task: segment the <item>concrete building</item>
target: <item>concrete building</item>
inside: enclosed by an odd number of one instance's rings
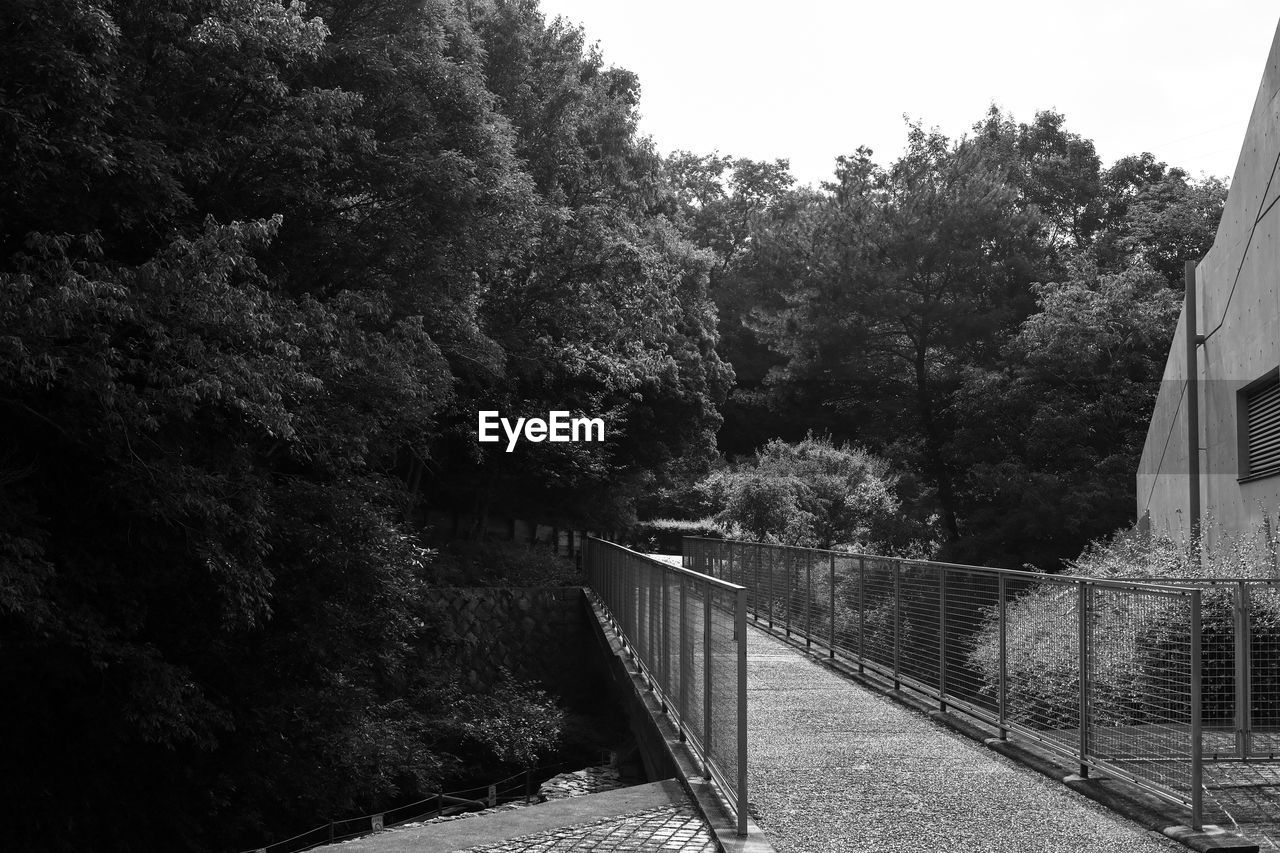
[[[1268,524],[1274,529],[1280,504],[1280,225],[1280,43],[1280,31],[1272,45],[1213,247],[1195,268],[1192,334],[1204,338],[1194,346],[1194,381],[1188,382],[1188,310],[1184,308],[1171,349],[1137,475],[1137,518],[1148,518],[1154,533],[1187,531],[1197,494],[1206,520],[1206,536],[1213,537],[1215,528],[1246,533]],[[1198,453],[1189,452],[1190,413],[1198,408]]]

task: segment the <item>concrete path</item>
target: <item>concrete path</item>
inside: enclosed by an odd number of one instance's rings
[[[1187,853],[1184,846],[1142,828],[1029,769],[1024,768],[898,704],[838,676],[786,644],[753,628],[748,630],[749,797],[757,821],[780,853],[822,853],[826,851],[1028,853]]]

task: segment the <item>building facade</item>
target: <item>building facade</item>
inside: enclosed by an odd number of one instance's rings
[[[1157,533],[1179,534],[1189,529],[1197,493],[1208,538],[1220,530],[1245,533],[1267,526],[1274,530],[1280,503],[1280,230],[1280,41],[1279,31],[1271,48],[1213,247],[1194,269],[1194,316],[1184,308],[1170,352],[1136,478],[1137,518]],[[1189,413],[1198,408],[1198,448],[1192,452]],[[1188,375],[1188,332],[1195,336],[1195,370]]]

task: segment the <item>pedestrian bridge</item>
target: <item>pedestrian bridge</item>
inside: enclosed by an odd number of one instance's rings
[[[778,850],[1099,850],[1257,849],[1257,840],[1271,848],[1279,782],[1265,692],[1274,683],[1261,669],[1270,582],[1231,581],[1160,583],[1055,576],[752,543],[687,538],[680,566],[591,538],[583,560],[597,611],[626,649],[665,715],[681,734],[742,834],[759,833]]]

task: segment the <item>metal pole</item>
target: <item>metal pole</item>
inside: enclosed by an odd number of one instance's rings
[[[683,575],[680,579],[680,595],[679,616],[680,620],[679,635],[679,688],[677,700],[679,723],[679,739],[683,742],[686,738],[685,728],[688,706],[688,693],[689,655],[687,655],[688,634],[687,629],[687,586],[686,579]]]
[[[786,585],[783,602],[784,633],[788,638],[791,634],[792,610],[794,578],[795,572],[794,570],[798,552],[788,547],[783,553],[785,558],[783,566],[785,571]]]
[[[746,622],[746,589],[737,591],[735,598],[735,632],[738,639],[737,656],[737,767],[737,835],[747,836],[747,733],[748,729],[747,708],[747,645]]]
[[[861,556],[857,559],[859,563],[859,632],[858,665],[860,674],[865,672],[865,627],[866,605],[866,558]]]
[[[901,574],[902,562],[894,559],[894,642],[893,667],[894,689],[900,689],[901,609]]]
[[[1089,751],[1089,696],[1088,683],[1090,675],[1089,659],[1090,649],[1088,608],[1091,588],[1086,581],[1078,581],[1079,664],[1079,776],[1088,778],[1089,772],[1087,758]]]
[[[836,595],[835,554],[830,554],[829,573],[829,635],[828,640],[829,658],[834,659],[836,642],[835,637],[835,622],[836,608],[835,601]]]
[[[946,583],[947,579],[947,569],[943,565],[939,571],[939,611],[938,634],[939,696],[939,709],[945,711],[947,707],[945,698],[947,694],[947,663],[946,659],[947,627],[946,609],[947,599]]]
[[[998,576],[998,620],[999,640],[998,649],[999,663],[998,686],[998,707],[999,735],[1001,739],[1007,739],[1008,732],[1007,725],[1007,605],[1006,575],[1002,572]]]
[[[661,630],[660,651],[661,661],[658,668],[662,685],[662,693],[661,704],[663,712],[667,712],[667,703],[671,688],[669,602],[669,578],[672,572],[662,571],[661,612],[660,618]]]
[[[1236,582],[1236,587],[1233,591],[1233,603],[1235,707],[1234,718],[1236,756],[1243,761],[1247,756],[1248,749],[1247,718],[1249,701],[1248,668],[1248,653],[1246,649],[1248,626],[1246,581],[1241,580]]]
[[[813,556],[811,555],[806,561],[806,576],[805,635],[806,649],[811,649],[812,641],[812,623],[813,597],[812,574]]]
[[[1188,489],[1190,536],[1189,555],[1193,573],[1200,564],[1200,526],[1201,520],[1199,406],[1199,378],[1197,345],[1203,340],[1197,333],[1196,261],[1186,261],[1184,265],[1185,291],[1184,313],[1186,338],[1185,343],[1187,370],[1187,445],[1189,473]]]
[[[770,557],[769,561],[767,593],[768,597],[767,608],[768,606],[768,626],[771,631],[774,625],[774,567],[775,561],[773,557],[775,548],[770,547],[769,550]]]
[[[1192,590],[1190,608],[1190,664],[1191,766],[1192,830],[1202,831],[1203,790],[1202,706],[1201,625],[1201,590]]]
[[[1244,637],[1242,662],[1239,671],[1243,673],[1244,693],[1243,720],[1244,724],[1246,756],[1252,751],[1252,706],[1251,699],[1253,694],[1252,675],[1252,610],[1250,585],[1246,582],[1243,587]]]
[[[710,763],[712,752],[712,692],[713,686],[712,667],[712,591],[709,584],[704,582],[699,584],[702,590],[703,600],[703,677],[703,723],[704,775],[708,780],[712,776]]]

